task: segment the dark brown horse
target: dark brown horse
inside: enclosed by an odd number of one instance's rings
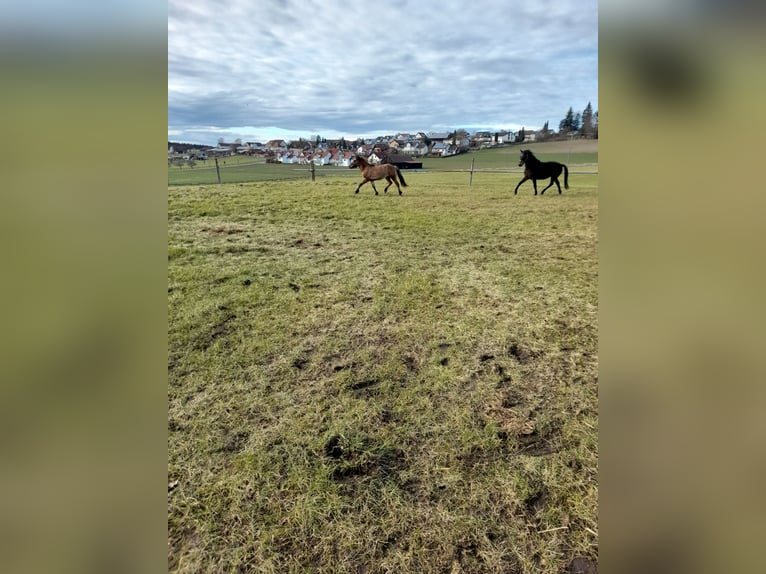
[[[568,169],[566,165],[556,162],[543,162],[536,158],[530,150],[521,150],[519,166],[525,166],[524,177],[517,185],[513,193],[516,194],[520,185],[529,179],[533,180],[533,187],[537,196],[537,191],[536,180],[551,178],[550,182],[540,193],[541,196],[555,182],[558,188],[559,195],[562,193],[558,179],[563,169],[564,173],[564,185],[565,189],[569,189],[568,182]]]
[[[392,184],[396,184],[400,196],[402,193],[399,183],[400,181],[402,187],[408,187],[398,167],[391,164],[372,165],[362,156],[356,155],[352,160],[349,166],[351,168],[359,167],[364,179],[356,188],[355,193],[359,193],[360,187],[369,181],[372,186],[377,196],[378,192],[373,181],[379,180],[384,178],[388,181],[388,185],[384,189],[384,194]]]

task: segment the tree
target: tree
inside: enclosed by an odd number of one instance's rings
[[[559,127],[559,131],[565,134],[570,131],[576,130],[575,124],[574,113],[572,107],[570,107],[567,113],[565,118],[560,122]]]
[[[582,124],[580,130],[581,135],[587,138],[593,137],[594,128],[593,121],[593,113],[592,106],[589,101],[582,114]]]
[[[520,143],[524,143],[526,136],[525,129],[523,126],[520,131],[517,133],[516,142]]]
[[[539,138],[542,142],[543,141],[547,140],[550,134],[549,126],[549,122],[547,120],[540,131]]]
[[[594,132],[594,138],[598,140],[598,111],[597,109],[593,116],[594,118],[593,122]]]

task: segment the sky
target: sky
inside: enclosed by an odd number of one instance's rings
[[[598,0],[381,0],[377,2],[294,0],[168,0],[168,139],[214,146],[220,139],[264,142],[273,139],[375,137],[381,135],[453,130],[540,129],[546,121],[555,130],[569,108],[581,112],[589,102],[598,110]]]

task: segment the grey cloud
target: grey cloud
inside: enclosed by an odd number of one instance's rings
[[[505,118],[505,124],[557,122],[571,105],[576,108],[597,99],[596,2],[543,2],[543,8],[514,7],[506,1],[440,2],[438,10],[430,3],[387,3],[384,9],[373,10],[360,3],[284,2],[245,2],[234,0],[212,18],[208,4],[190,0],[182,4],[171,0],[168,7],[168,122],[175,129],[184,131],[184,126],[276,126],[292,130],[354,132],[419,128],[427,130],[436,125],[476,125]]]

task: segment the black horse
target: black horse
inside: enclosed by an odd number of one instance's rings
[[[534,156],[530,150],[521,150],[519,166],[525,166],[524,177],[517,185],[513,193],[516,194],[520,185],[529,179],[533,181],[536,196],[537,192],[536,180],[551,178],[550,182],[540,193],[541,196],[555,181],[560,195],[562,192],[558,179],[563,169],[564,173],[564,185],[565,189],[569,189],[568,182],[568,169],[566,165],[556,162],[542,162]]]

